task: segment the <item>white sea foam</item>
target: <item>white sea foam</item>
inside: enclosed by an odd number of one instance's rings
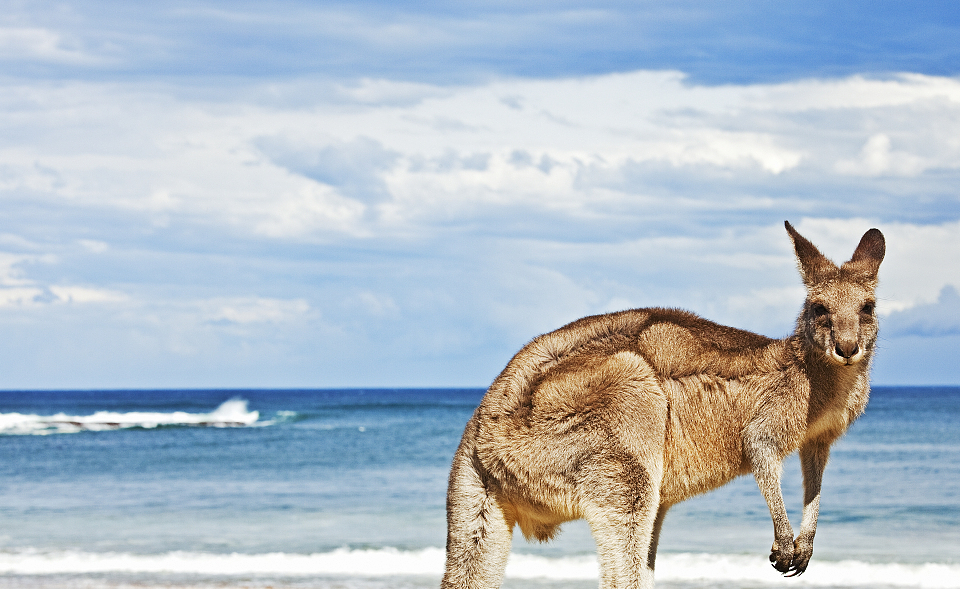
[[[186,426],[237,427],[257,425],[268,425],[273,422],[258,422],[260,412],[248,410],[246,399],[232,399],[223,403],[211,413],[190,413],[181,411],[167,412],[130,412],[122,413],[106,411],[99,411],[89,415],[78,416],[61,413],[54,415],[43,415],[12,413],[0,413],[0,434],[14,435],[68,433],[136,428],[155,428],[161,426]]]
[[[870,563],[862,561],[833,561],[815,560],[803,576],[791,579],[791,585],[843,587],[884,586],[931,588],[960,588],[960,565],[936,563],[916,564],[888,563]],[[762,555],[664,554],[658,556],[656,578],[662,581],[685,582],[701,581],[761,584],[770,583],[779,577]],[[556,559],[527,555],[514,555],[508,566],[507,575],[522,578],[575,579],[594,579],[598,577],[598,567],[595,557],[581,557]]]
[[[0,574],[33,575],[101,573],[161,574],[314,576],[333,575],[368,577],[415,575],[441,576],[445,554],[440,547],[406,552],[392,548],[357,550],[342,548],[330,552],[310,554],[273,553],[259,554],[220,554],[177,552],[155,555],[141,555],[124,553],[54,552],[25,551],[0,553]],[[879,586],[949,589],[960,588],[960,565],[939,563],[913,564],[818,560],[814,562],[806,574],[791,580],[791,585],[842,587]],[[779,575],[759,556],[703,554],[663,554],[658,559],[656,577],[661,581],[765,584],[778,581]],[[505,576],[522,579],[587,580],[597,578],[598,566],[594,556],[574,556],[554,558],[520,554],[512,554]]]

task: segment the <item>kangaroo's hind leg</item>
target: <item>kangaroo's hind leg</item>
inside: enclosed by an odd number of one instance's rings
[[[659,478],[653,476],[649,469],[623,455],[611,458],[619,468],[612,468],[609,462],[598,476],[588,476],[587,483],[591,489],[584,515],[590,525],[597,547],[601,578],[600,589],[649,589],[653,587],[653,564],[651,557],[655,552],[655,530],[659,508]]]
[[[511,548],[514,518],[499,501],[489,482],[485,481],[474,455],[471,432],[475,430],[471,421],[455,455],[450,477],[447,499],[447,516],[448,530],[446,552],[446,567],[440,589],[495,589],[500,587]]]
[[[578,479],[579,499],[584,517],[588,522],[597,545],[601,576],[600,589],[651,589],[654,585],[653,570],[660,525],[667,509],[660,504],[660,491],[664,469],[664,446],[666,427],[667,400],[659,386],[649,375],[642,360],[628,355],[611,359],[630,369],[619,372],[633,376],[621,379],[608,389],[606,396],[610,401],[607,432],[590,457],[582,464]]]

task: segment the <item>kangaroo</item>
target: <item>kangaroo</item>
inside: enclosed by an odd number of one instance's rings
[[[467,425],[452,464],[448,487],[446,563],[442,589],[499,588],[511,547],[513,526],[517,524],[527,540],[548,541],[565,521],[585,519],[597,544],[601,589],[652,588],[658,540],[665,515],[672,505],[723,485],[738,476],[752,473],[767,503],[773,522],[774,540],[769,558],[774,568],[788,577],[803,574],[811,559],[819,509],[821,481],[831,445],[865,409],[869,394],[869,368],[878,332],[875,302],[878,269],[885,252],[885,239],[877,228],[865,232],[851,259],[838,267],[786,222],[807,294],[792,336],[778,340],[714,323],[681,309],[647,308],[586,317],[534,339],[516,354],[492,384]],[[784,457],[799,450],[804,488],[802,523],[795,539],[783,502],[780,481]]]

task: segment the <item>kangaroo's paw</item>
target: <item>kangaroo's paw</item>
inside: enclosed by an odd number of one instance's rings
[[[792,541],[782,543],[785,549],[780,549],[781,543],[775,541],[771,549],[771,553],[769,559],[773,567],[778,571],[785,574],[791,571],[792,564],[794,559],[794,544]]]
[[[788,570],[785,575],[788,577],[798,576],[804,573],[811,559],[813,551],[813,545],[812,541],[807,541],[798,536],[794,544],[794,554]]]

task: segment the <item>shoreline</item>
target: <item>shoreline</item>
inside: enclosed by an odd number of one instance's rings
[[[399,587],[436,587],[443,570],[444,549],[434,548],[406,551],[390,548],[352,550],[344,548],[316,554],[269,553],[264,554],[172,552],[161,554],[102,553],[69,551],[55,552],[0,552],[0,589],[18,587],[109,587],[118,589],[130,587],[174,587],[195,589],[245,587],[337,587],[348,589]],[[814,587],[922,587],[960,589],[960,563],[932,562],[919,564],[818,559],[803,576],[791,581],[791,585]],[[665,553],[658,558],[657,577],[660,586],[693,587],[774,587],[781,579],[760,554]],[[598,578],[595,555],[549,557],[514,552],[508,564],[504,586],[549,586],[566,587],[595,586]]]

